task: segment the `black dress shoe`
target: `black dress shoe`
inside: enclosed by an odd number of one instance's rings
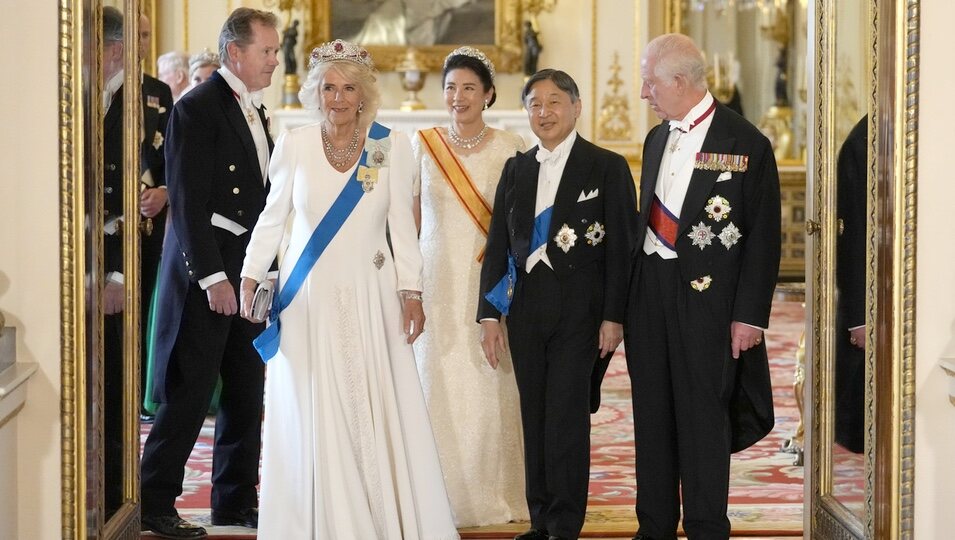
[[[258,508],[248,508],[238,511],[233,511],[213,510],[211,514],[211,521],[214,526],[239,526],[256,529],[258,525]]]
[[[199,539],[208,537],[205,529],[197,525],[192,524],[184,520],[177,515],[154,516],[143,514],[141,518],[141,530],[146,531],[152,531],[155,535],[163,538],[176,539]]]
[[[551,536],[548,536],[548,540],[569,540],[568,538],[560,536],[553,535],[549,535]]]
[[[548,532],[544,529],[536,529],[532,528],[527,531],[514,537],[514,540],[549,540]]]
[[[633,538],[632,540],[655,540],[651,537],[643,534],[636,534]]]

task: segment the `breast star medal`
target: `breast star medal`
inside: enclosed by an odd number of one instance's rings
[[[719,223],[724,218],[728,217],[731,210],[731,207],[728,200],[721,196],[717,195],[709,199],[705,208],[709,218]]]
[[[367,167],[361,164],[358,168],[356,175],[356,181],[361,182],[363,191],[367,193],[372,192],[378,180],[378,169],[373,167]]]
[[[738,228],[731,221],[721,232],[718,237],[724,247],[728,250],[739,241],[742,235]]]
[[[691,232],[687,235],[692,241],[692,245],[699,247],[701,251],[706,247],[712,245],[712,239],[717,236],[712,231],[710,226],[706,225],[701,221],[698,225],[692,226]]]
[[[708,289],[712,282],[712,279],[710,275],[706,275],[698,278],[690,282],[691,288],[699,292],[702,292]]]
[[[577,236],[574,230],[564,223],[554,238],[555,243],[566,253],[574,246],[577,239]]]
[[[602,242],[606,234],[604,226],[595,220],[587,229],[585,236],[589,245],[595,246]]]

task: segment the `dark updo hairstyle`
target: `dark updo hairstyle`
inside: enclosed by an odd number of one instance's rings
[[[496,102],[496,91],[491,74],[487,67],[481,61],[476,58],[462,54],[458,54],[449,57],[446,61],[443,69],[442,80],[442,87],[446,83],[446,79],[449,72],[455,69],[467,69],[475,73],[481,81],[484,91],[490,90],[492,94],[486,106],[489,108]]]

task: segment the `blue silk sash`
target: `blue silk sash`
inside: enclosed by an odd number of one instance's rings
[[[511,253],[508,253],[508,264],[507,271],[500,281],[485,295],[485,299],[503,315],[508,315],[518,276],[515,260]],[[541,212],[535,219],[529,253],[532,253],[547,243],[547,237],[549,233],[551,219],[553,211],[552,205]]]
[[[265,330],[253,340],[253,345],[266,364],[278,352],[280,343],[280,312],[289,306],[314,265],[350,215],[364,194],[363,184],[357,180],[359,167],[367,165],[367,148],[362,153],[357,167],[332,205],[313,232],[301,255],[297,261],[287,281],[273,297],[273,304],[269,314],[269,322]],[[387,138],[391,130],[373,121],[368,137],[377,140]]]

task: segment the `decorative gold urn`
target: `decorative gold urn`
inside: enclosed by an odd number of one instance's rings
[[[409,48],[402,59],[396,67],[395,71],[401,74],[401,84],[403,89],[408,92],[408,96],[406,100],[402,102],[399,108],[403,111],[409,111],[425,109],[425,105],[420,100],[417,94],[423,87],[426,76],[426,72],[422,69],[422,63],[415,48]]]

